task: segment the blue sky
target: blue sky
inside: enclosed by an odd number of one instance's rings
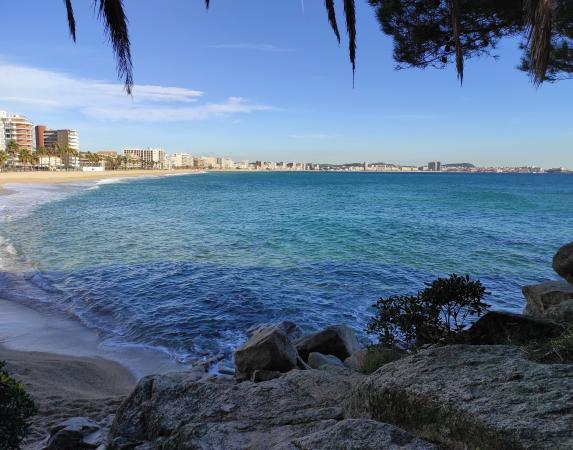
[[[34,122],[79,130],[82,149],[94,151],[139,146],[158,146],[170,151],[225,155],[236,159],[295,160],[324,162],[379,161],[418,165],[437,158],[445,163],[466,161],[484,165],[573,166],[573,115],[570,104],[573,93],[573,80],[533,88],[526,75],[514,69],[520,58],[516,42],[507,41],[499,48],[500,60],[484,59],[467,61],[463,88],[459,85],[453,70],[394,70],[391,40],[382,34],[367,1],[358,1],[358,52],[355,88],[347,55],[345,35],[340,47],[328,26],[323,0],[213,0],[207,13],[201,0],[124,0],[130,26],[136,87],[132,98],[125,95],[117,79],[113,54],[89,0],[74,0],[79,38],[75,45],[68,36],[65,9],[61,1],[23,0],[2,4],[3,21],[0,54],[0,109],[24,114]],[[339,25],[343,30],[342,5],[338,1]]]

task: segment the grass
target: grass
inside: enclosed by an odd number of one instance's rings
[[[362,366],[362,372],[366,374],[370,374],[376,371],[377,369],[386,364],[400,359],[405,356],[405,352],[394,348],[390,348],[379,345],[373,345],[368,347]]]
[[[558,337],[541,342],[536,342],[529,344],[525,347],[525,351],[529,358],[538,362],[551,363],[573,363],[573,326],[570,326]]]

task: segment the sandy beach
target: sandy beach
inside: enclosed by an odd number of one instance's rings
[[[13,183],[20,184],[47,184],[62,183],[78,181],[83,181],[98,180],[110,178],[119,178],[149,176],[157,176],[179,174],[193,173],[193,170],[185,169],[175,169],[173,170],[121,170],[98,172],[61,172],[41,171],[19,172],[0,172],[0,193],[9,193],[10,191],[2,188],[4,185]]]

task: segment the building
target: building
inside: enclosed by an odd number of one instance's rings
[[[43,143],[45,148],[51,148],[49,149],[58,148],[68,148],[75,151],[79,152],[80,148],[79,141],[79,133],[75,130],[69,130],[65,129],[59,130],[52,130],[45,128],[43,132]]]
[[[194,168],[194,160],[193,156],[187,153],[176,153],[169,156],[168,160],[171,168]]]
[[[47,128],[45,125],[38,125],[36,126],[35,127],[35,131],[36,149],[44,147],[45,148],[44,134]]]
[[[428,170],[431,171],[441,171],[441,162],[439,161],[433,161],[428,163]]]
[[[8,143],[12,141],[16,142],[20,148],[33,151],[34,147],[33,142],[33,125],[26,117],[15,114],[8,113],[4,111],[0,111],[0,150],[6,150]]]
[[[124,156],[128,157],[128,159],[132,161],[139,160],[141,168],[165,168],[167,165],[165,150],[148,147],[147,149],[141,149],[137,148],[127,149],[124,150]]]

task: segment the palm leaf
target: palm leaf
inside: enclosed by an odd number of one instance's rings
[[[344,9],[346,21],[347,30],[349,37],[349,54],[350,60],[352,64],[353,80],[354,85],[355,68],[356,52],[356,25],[355,0],[344,0]]]
[[[534,84],[538,86],[545,80],[546,74],[550,59],[552,48],[551,37],[552,39],[553,12],[555,7],[554,0],[526,0],[525,4],[526,14],[526,18],[528,25],[528,51],[530,59],[529,71]]]
[[[463,57],[463,53],[461,41],[460,16],[459,5],[458,0],[448,0],[448,4],[450,12],[453,37],[455,47],[456,61],[456,68],[459,81],[463,83],[464,62]]]
[[[123,78],[126,92],[131,95],[133,84],[132,64],[129,38],[127,20],[123,7],[123,0],[99,0],[99,16],[104,22],[105,29],[111,42],[117,61],[117,69],[119,77]]]
[[[76,26],[74,14],[71,0],[64,0],[67,12],[67,17],[69,28],[70,33],[74,42],[76,41]]]
[[[340,43],[340,34],[338,28],[336,17],[334,2],[334,0],[325,0],[325,6],[327,10],[329,23],[336,36],[338,43]]]

